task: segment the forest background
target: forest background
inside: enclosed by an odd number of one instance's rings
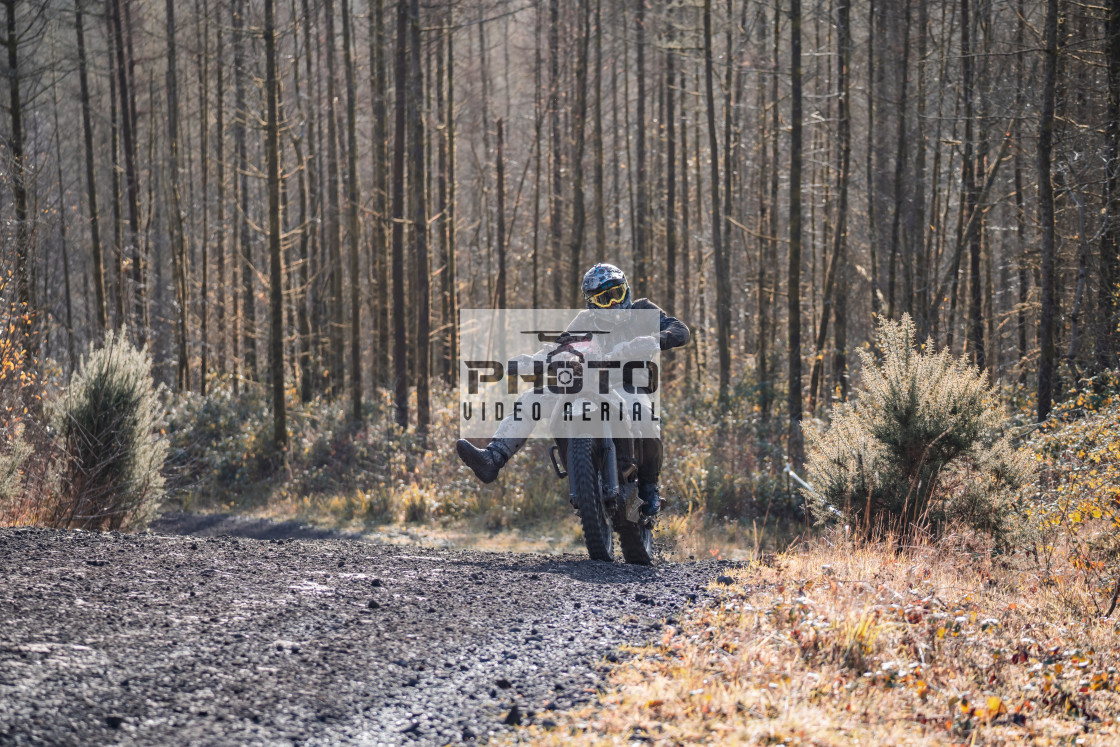
[[[745,518],[799,511],[782,467],[804,462],[801,422],[821,418],[852,393],[858,348],[873,349],[876,318],[912,317],[920,340],[966,357],[998,384],[1022,422],[1040,421],[1087,379],[1115,366],[1120,343],[1120,2],[992,0],[640,1],[479,0],[437,1],[3,0],[5,62],[0,157],[4,314],[4,433],[46,441],[52,433],[38,413],[64,386],[84,351],[113,328],[147,349],[167,408],[171,486],[186,505],[215,507],[243,499],[307,508],[315,501],[348,519],[483,514],[492,526],[551,515],[561,502],[539,475],[480,491],[452,461],[459,308],[572,306],[586,266],[606,260],[626,268],[637,296],[648,296],[694,329],[693,342],[668,361],[669,492],[683,513]],[[25,463],[24,487],[38,478]]]

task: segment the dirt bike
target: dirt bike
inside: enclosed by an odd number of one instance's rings
[[[568,478],[570,501],[581,519],[585,544],[591,559],[610,562],[614,561],[614,536],[617,532],[623,557],[628,564],[652,565],[654,553],[652,534],[653,519],[641,514],[642,501],[638,493],[638,460],[633,437],[619,436],[619,423],[609,429],[601,423],[587,423],[571,413],[598,412],[602,405],[616,409],[621,398],[615,393],[583,392],[556,408],[552,414],[551,429],[556,442],[549,451],[553,466],[559,478]],[[578,336],[561,336],[557,349],[549,354],[549,361],[567,361],[559,366],[558,380],[563,381],[563,371],[568,370],[574,376],[581,375],[591,336]]]

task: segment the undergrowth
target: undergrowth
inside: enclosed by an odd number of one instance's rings
[[[549,714],[514,739],[525,744],[761,744],[1074,744],[1114,744],[1120,736],[1120,652],[1115,645],[1120,622],[1086,614],[1086,590],[1070,580],[1047,580],[1027,555],[993,556],[990,540],[974,534],[952,532],[936,543],[920,543],[899,554],[895,543],[854,542],[838,534],[732,571],[723,584],[712,583],[712,598],[667,621],[659,640],[630,650],[633,657],[612,669],[610,689],[591,707],[564,715]]]
[[[167,429],[172,446],[169,470],[174,502],[188,510],[229,510],[299,516],[342,524],[372,526],[393,523],[468,523],[484,531],[568,520],[567,482],[557,479],[547,452],[552,441],[530,440],[492,485],[481,485],[456,457],[453,446],[458,437],[457,392],[439,384],[432,391],[432,424],[425,440],[396,426],[388,391],[382,390],[367,404],[365,426],[356,429],[348,420],[345,404],[321,399],[299,404],[291,391],[288,410],[292,447],[283,455],[271,448],[271,422],[266,394],[260,387],[242,386],[236,394],[228,381],[221,381],[204,397],[190,392],[175,396],[170,404]],[[790,492],[781,472],[781,428],[776,419],[762,420],[751,390],[743,388],[731,400],[729,414],[721,416],[716,399],[696,394],[666,397],[662,419],[665,448],[662,481],[665,510],[659,532],[663,545],[683,556],[705,554],[714,549],[749,546],[759,527],[799,515],[800,496]]]
[[[840,527],[775,555],[761,552],[709,588],[710,596],[667,620],[660,639],[629,650],[630,656],[611,670],[609,687],[588,708],[560,715],[545,713],[509,741],[541,745],[712,744],[1116,744],[1120,739],[1120,620],[1117,531],[1120,527],[1120,377],[1114,372],[1083,382],[1042,427],[1026,426],[1016,436],[1038,463],[1037,480],[1023,488],[1022,545],[1002,548],[988,535],[955,523],[938,539],[889,536],[874,542]]]
[[[289,404],[290,452],[282,455],[271,450],[271,426],[265,393],[254,386],[234,395],[228,386],[218,386],[207,398],[194,394],[179,395],[168,415],[172,440],[172,472],[176,500],[187,509],[262,509],[269,505],[280,510],[347,523],[372,524],[475,518],[491,529],[537,521],[565,512],[566,503],[541,447],[532,444],[520,453],[497,484],[483,487],[459,463],[452,447],[458,435],[454,392],[440,385],[432,391],[432,424],[422,443],[414,430],[404,431],[395,424],[388,392],[380,389],[376,399],[367,405],[365,425],[356,429],[348,420],[345,404],[323,400]]]

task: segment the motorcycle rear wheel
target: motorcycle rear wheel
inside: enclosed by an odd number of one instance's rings
[[[582,523],[585,544],[591,559],[613,563],[613,532],[602,499],[602,481],[595,458],[592,438],[576,438],[571,440],[568,447],[569,477],[577,508]]]

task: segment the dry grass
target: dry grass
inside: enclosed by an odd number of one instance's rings
[[[884,544],[858,546],[845,540],[821,540],[730,572],[731,584],[714,584],[715,599],[669,621],[659,643],[633,651],[633,658],[614,668],[610,689],[593,709],[550,717],[555,723],[528,727],[514,738],[519,743],[620,745],[627,744],[1115,744],[1120,741],[1118,620],[1089,615],[1093,607],[1082,584],[1051,576],[1044,578],[1030,559],[1021,555],[1001,559],[976,539],[957,536],[897,553]]]

